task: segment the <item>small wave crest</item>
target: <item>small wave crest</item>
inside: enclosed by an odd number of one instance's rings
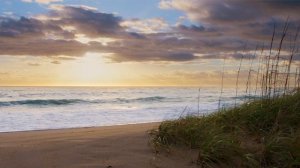
[[[76,99],[51,99],[43,100],[37,99],[39,100],[26,100],[12,101],[0,102],[0,106],[4,106],[21,105],[34,105],[39,106],[56,105],[65,105],[77,103],[84,102],[84,100]]]
[[[166,99],[166,97],[156,96],[152,96],[154,97],[146,97],[131,99],[118,98],[117,101],[120,102],[124,103],[137,102],[149,102],[160,101],[164,99]]]
[[[250,95],[243,95],[239,96],[235,97],[236,96],[230,98],[240,100],[251,99],[260,98],[260,96]]]
[[[139,98],[135,100],[142,101],[159,101],[166,98],[167,97],[155,96],[153,97],[149,97]]]

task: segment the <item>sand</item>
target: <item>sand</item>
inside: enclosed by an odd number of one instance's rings
[[[136,124],[120,126],[115,126],[88,128],[65,129],[57,130],[36,131],[5,133],[0,133],[0,168],[77,168],[81,167],[98,168],[106,168],[111,166],[111,168],[151,168],[155,167],[168,168],[173,168],[194,167],[192,160],[189,156],[188,151],[182,152],[171,152],[171,154],[155,154],[154,151],[148,143],[149,139],[147,131],[157,127],[159,123],[148,123],[146,124]]]

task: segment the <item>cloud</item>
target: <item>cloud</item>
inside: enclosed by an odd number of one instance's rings
[[[50,5],[48,13],[32,17],[8,18],[10,17],[0,16],[0,51],[1,55],[20,55],[43,56],[52,57],[53,63],[58,63],[84,55],[89,52],[107,53],[106,58],[111,62],[144,62],[148,61],[169,62],[182,62],[197,61],[200,59],[240,59],[243,51],[248,52],[252,52],[255,47],[264,43],[265,48],[269,48],[274,23],[276,23],[276,34],[274,44],[277,48],[285,18],[275,17],[270,17],[274,11],[281,13],[287,12],[287,6],[292,6],[282,1],[275,1],[278,3],[259,3],[248,0],[226,0],[222,1],[216,0],[163,0],[160,4],[160,8],[173,8],[184,11],[194,24],[184,25],[182,21],[175,25],[170,25],[164,20],[160,18],[144,19],[125,19],[114,14],[101,12],[95,8],[86,6],[72,6]],[[297,7],[293,7],[291,11],[291,15],[289,27],[289,32],[294,32],[298,25],[296,20],[292,18]],[[284,12],[279,10],[279,5],[283,5]],[[251,15],[247,12],[250,10],[256,11]],[[284,50],[288,50],[288,46],[284,46]]]
[[[6,37],[31,38],[35,38],[39,37],[40,38],[45,35],[60,36],[64,38],[72,38],[73,34],[69,32],[63,30],[61,27],[50,22],[45,23],[37,19],[31,18],[21,17],[20,19],[4,18],[0,19],[0,37]]]
[[[300,7],[300,0],[293,0],[289,1],[283,0],[258,1],[246,0],[165,0],[161,0],[159,6],[161,9],[174,9],[182,11],[186,14],[188,19],[197,25],[189,26],[178,24],[176,29],[186,38],[196,39],[201,39],[200,48],[204,43],[204,47],[208,47],[206,51],[211,50],[211,52],[215,53],[222,50],[226,52],[231,51],[242,51],[245,44],[249,45],[246,49],[254,50],[255,46],[264,44],[266,48],[270,47],[270,41],[273,31],[274,24],[276,29],[274,44],[275,48],[278,47],[284,25],[289,16],[289,23],[288,36],[294,36],[300,23],[299,13]],[[288,46],[283,46],[284,50],[287,50]],[[206,54],[202,50],[200,53]],[[223,53],[218,53],[216,55],[220,55]],[[210,49],[214,48],[215,52]]]
[[[148,50],[147,50],[143,52],[121,52],[117,52],[114,54],[108,57],[109,58],[114,62],[125,62],[129,61],[140,62],[152,61],[161,62],[180,62],[191,61],[197,59],[197,57],[192,53],[164,52],[160,52],[158,51],[152,52]]]
[[[32,0],[21,0],[22,2],[31,3],[34,1]]]
[[[249,58],[253,59],[257,58],[257,54],[256,56],[255,52],[243,52],[245,53],[239,52],[227,52],[223,53],[218,53],[204,54],[196,55],[200,58],[198,59],[235,59],[239,60],[243,58],[244,59],[251,59]]]
[[[23,17],[22,17],[18,20],[16,20],[8,18],[3,18],[0,25],[0,35],[6,37],[14,37],[24,35],[32,35],[32,34],[40,36],[42,33],[42,23],[39,21],[34,19],[30,19]]]
[[[65,40],[37,39],[31,39],[33,40],[25,39],[18,39],[18,41],[14,40],[16,39],[11,40],[5,39],[0,39],[0,51],[2,54],[9,55],[21,55],[42,56],[52,56],[63,55],[76,56],[80,56],[84,55],[87,51],[87,46],[83,44],[76,41]]]
[[[97,52],[112,53],[105,57],[114,62],[140,62],[153,61],[166,62],[164,61],[180,62],[191,61],[197,59],[197,55],[196,57],[193,53],[194,52],[184,51],[181,49],[176,49],[176,46],[168,47],[160,45],[158,41],[154,43],[147,39],[138,39],[134,40],[129,40],[125,42],[114,42],[107,46],[100,45],[99,43],[95,43],[91,45],[91,49]]]
[[[157,33],[166,31],[170,29],[169,25],[168,25],[164,19],[158,18],[154,18],[150,19],[144,19],[146,20],[136,19],[126,20],[122,22],[121,21],[121,26],[125,27],[127,31],[132,32],[149,34],[150,33]]]
[[[188,31],[201,32],[205,31],[205,27],[202,26],[192,25],[190,27],[183,25],[178,25],[178,28],[184,31]]]
[[[33,3],[34,2],[42,4],[49,4],[55,2],[61,2],[64,0],[20,0],[27,3]]]
[[[220,23],[225,24],[240,23],[258,20],[268,19],[269,17],[273,17],[280,16],[288,14],[292,17],[298,17],[297,11],[299,11],[300,7],[300,0],[289,0],[291,1],[283,0],[255,1],[251,0],[194,0],[161,0],[159,6],[163,9],[175,9],[179,10],[184,11],[191,20],[203,23],[209,24]]]
[[[104,37],[113,36],[117,35],[123,29],[120,25],[122,18],[114,15],[114,14],[103,13],[97,11],[93,8],[88,8],[84,6],[77,7],[73,6],[60,6],[56,5],[51,7],[53,9],[48,17],[48,21],[63,27],[72,26],[76,28],[74,32],[84,34],[90,37],[100,36]],[[56,18],[52,20],[52,18]]]
[[[60,6],[60,8],[54,9],[47,15],[43,17],[31,18],[22,17],[18,19],[0,17],[0,53],[3,55],[21,55],[44,56],[55,56],[59,55],[76,56],[82,56],[88,51],[89,45],[75,40],[75,33],[82,33],[87,36],[97,37],[110,36],[117,36],[116,33],[121,28],[118,23],[121,19],[111,14],[102,13],[82,7],[68,7]],[[65,29],[71,26],[75,27],[76,31]]]
[[[21,17],[20,19],[13,19],[3,18],[0,24],[0,52],[6,55],[19,55],[48,56],[55,57],[59,55],[72,56],[82,56],[89,51],[105,53],[111,53],[109,59],[114,62],[135,61],[188,61],[197,59],[193,52],[182,48],[176,50],[177,45],[172,46],[167,44],[163,44],[165,37],[172,34],[159,34],[159,29],[161,26],[168,27],[166,23],[160,19],[152,19],[144,21],[140,20],[130,20],[127,22],[121,18],[112,14],[103,13],[99,12],[95,9],[84,7],[64,6],[56,5],[51,7],[49,14],[32,18]],[[158,23],[150,28],[151,33],[144,30],[141,25],[145,23]],[[90,38],[86,44],[76,40],[78,34],[83,35],[83,37]],[[110,38],[111,40],[105,43],[97,42],[97,39],[102,39],[105,38]],[[135,30],[128,31],[129,28]]]
[[[288,16],[290,25],[289,28],[290,32],[294,32],[300,22],[299,14],[300,6],[300,0],[272,0],[264,1],[242,0],[166,0],[160,0],[160,8],[165,9],[176,9],[184,12],[191,21],[198,24],[202,27],[208,28],[222,32],[223,36],[239,37],[245,39],[247,38],[251,40],[268,40],[272,34],[274,24],[276,24],[277,32],[280,32]],[[181,29],[186,29],[185,27],[181,27]]]
[[[61,62],[57,61],[53,61],[50,63],[55,64],[61,64]]]

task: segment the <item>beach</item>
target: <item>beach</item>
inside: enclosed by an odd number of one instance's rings
[[[178,168],[193,167],[198,154],[189,150],[172,149],[169,153],[165,151],[156,152],[149,144],[149,135],[147,131],[158,127],[160,121],[177,119],[186,116],[196,114],[206,114],[216,110],[219,100],[219,92],[212,88],[203,88],[199,97],[198,88],[186,87],[91,87],[0,87],[0,168],[45,168],[49,167],[64,168],[89,167],[106,168],[112,166],[109,168],[146,168],[150,167],[161,168]],[[238,104],[240,99],[234,96],[232,89],[224,89],[223,95],[224,101],[222,106],[232,105],[237,100]],[[202,99],[199,103],[197,98]]]
[[[113,126],[86,128],[65,129],[53,130],[16,132],[6,133],[0,133],[0,167],[7,168],[51,168],[49,167],[64,168],[90,167],[105,168],[110,166],[113,168],[133,168],[168,167],[191,167],[192,165],[187,162],[183,161],[184,157],[175,155],[171,157],[164,155],[155,155],[154,150],[148,145],[149,137],[147,131],[157,127],[159,123],[148,123],[144,124],[133,124],[129,125]],[[185,155],[185,153],[180,153],[180,155]]]

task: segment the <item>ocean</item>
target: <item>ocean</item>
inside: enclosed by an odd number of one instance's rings
[[[192,87],[188,88],[178,87],[119,87],[0,87],[0,132],[8,132],[51,129],[72,128],[119,125],[152,122],[175,119],[189,115],[205,115],[217,110],[219,106],[220,88],[201,88],[200,93],[198,88]],[[242,99],[241,96],[235,98],[235,89],[225,89],[221,101],[220,107],[229,107],[234,105],[235,99],[237,99],[237,103],[241,103]]]

